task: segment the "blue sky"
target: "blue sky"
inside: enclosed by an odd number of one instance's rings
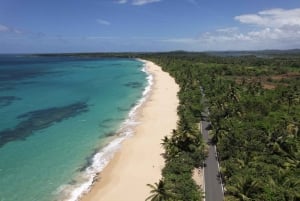
[[[31,53],[54,52],[88,52],[131,51],[159,51],[182,50],[198,51],[217,50],[245,50],[268,49],[281,49],[300,48],[300,0],[294,0],[162,0],[50,0],[46,1],[36,0],[0,0],[0,53]]]

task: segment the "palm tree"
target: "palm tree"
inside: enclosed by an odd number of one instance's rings
[[[152,194],[148,197],[147,197],[145,201],[149,201],[147,200],[154,201],[168,201],[170,200],[170,196],[167,192],[165,188],[165,184],[163,180],[160,180],[159,183],[155,183],[154,185],[151,184],[147,184],[151,189],[150,193]]]
[[[226,194],[228,195],[232,195],[239,199],[241,201],[248,201],[252,200],[251,197],[253,193],[254,192],[258,192],[260,188],[260,182],[257,180],[250,177],[246,175],[237,175],[232,177],[231,184],[228,184],[226,187]]]
[[[276,179],[277,179],[277,186],[281,187],[283,190],[283,195],[286,199],[287,200],[292,201],[296,201],[300,199],[300,182],[296,175],[298,174],[295,171],[295,177],[291,172],[289,169],[285,169],[279,168],[278,171]],[[275,181],[274,184],[275,185],[276,185]]]

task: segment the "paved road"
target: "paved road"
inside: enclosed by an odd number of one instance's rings
[[[215,146],[211,145],[209,142],[209,138],[208,131],[207,127],[208,127],[210,123],[206,121],[201,121],[203,138],[204,138],[205,142],[208,143],[209,148],[208,152],[209,151],[207,159],[205,161],[204,175],[205,183],[205,200],[208,201],[222,201],[224,200],[224,196],[222,187],[222,183],[218,177],[219,169],[218,163],[216,155],[216,150]]]

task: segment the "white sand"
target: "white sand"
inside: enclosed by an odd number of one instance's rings
[[[147,100],[142,106],[139,112],[138,119],[139,124],[136,126],[134,136],[124,141],[120,150],[115,155],[113,159],[99,176],[99,181],[97,181],[90,192],[82,198],[83,201],[142,201],[149,196],[150,188],[145,185],[149,183],[153,184],[161,179],[161,171],[164,166],[164,159],[161,155],[164,151],[161,145],[161,139],[165,136],[171,134],[172,129],[176,128],[178,118],[177,113],[177,107],[179,103],[177,96],[179,88],[172,77],[167,73],[162,71],[160,67],[149,61],[145,61],[147,70],[154,76],[154,81],[151,92]]]

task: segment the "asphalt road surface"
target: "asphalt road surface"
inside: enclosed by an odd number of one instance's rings
[[[205,201],[223,201],[224,199],[224,195],[222,185],[222,183],[219,177],[218,178],[219,172],[219,165],[218,163],[216,150],[215,146],[210,144],[209,136],[208,131],[208,127],[210,123],[206,121],[201,121],[202,127],[202,131],[203,137],[205,141],[208,145],[209,146],[208,151],[208,156],[205,161],[204,173],[205,187]]]

